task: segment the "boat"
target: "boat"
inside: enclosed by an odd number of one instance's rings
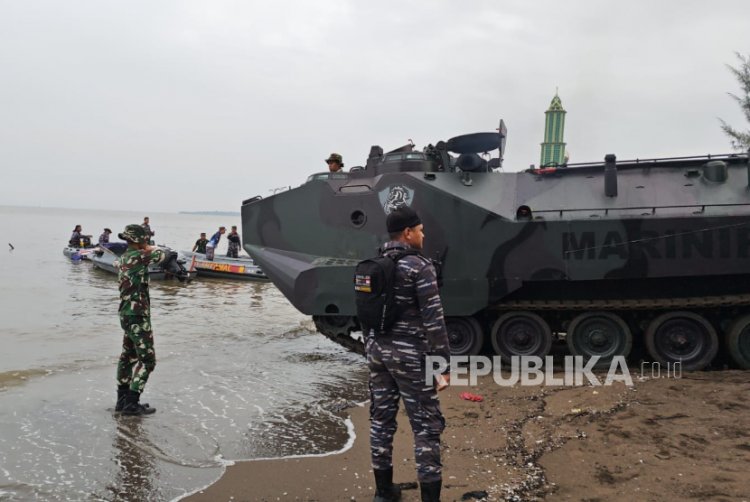
[[[191,279],[195,274],[186,270],[184,258],[179,257],[176,252],[164,246],[160,246],[163,250],[174,254],[174,258],[168,259],[163,263],[149,265],[149,279],[158,280],[177,278],[182,281]],[[125,242],[106,243],[98,247],[89,255],[89,259],[92,263],[94,267],[112,273],[117,273],[115,266],[115,262],[128,248],[128,244]]]
[[[208,260],[205,254],[186,251],[180,253],[185,257],[188,271],[191,272],[195,271],[200,276],[257,281],[269,281],[268,277],[254,261],[251,257],[242,257],[234,258],[222,256],[215,256],[213,260]]]
[[[66,247],[63,248],[63,255],[74,261],[87,260],[98,246],[91,243],[90,236],[84,235],[86,236],[81,236],[80,240],[75,247],[69,243]]]
[[[63,254],[67,257],[74,261],[84,260],[88,260],[98,247],[99,246],[76,247],[70,246],[66,246],[63,250]]]

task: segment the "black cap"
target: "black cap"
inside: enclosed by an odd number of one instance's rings
[[[395,233],[403,231],[404,229],[414,227],[422,223],[417,212],[409,207],[404,205],[392,211],[387,217],[386,224],[388,233]]]

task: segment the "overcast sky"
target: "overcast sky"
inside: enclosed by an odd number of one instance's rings
[[[740,90],[725,64],[736,64],[734,51],[750,54],[750,1],[399,1],[146,1],[0,0],[0,205],[133,209],[148,211],[238,210],[243,199],[283,186],[301,184],[309,174],[327,169],[322,160],[333,151],[341,153],[347,166],[363,165],[371,144],[393,149],[413,139],[419,147],[463,133],[494,130],[502,117],[509,130],[505,169],[514,172],[539,162],[545,112],[557,88],[567,113],[565,137],[572,162],[595,161],[612,152],[620,159],[730,152],[730,143],[720,130],[718,116],[745,130],[748,126],[728,93]]]

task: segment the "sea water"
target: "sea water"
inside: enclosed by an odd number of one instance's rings
[[[331,451],[347,443],[346,416],[341,412],[347,402],[366,398],[366,374],[362,358],[345,351],[316,332],[310,319],[296,311],[272,284],[198,278],[187,285],[172,281],[151,281],[152,317],[158,363],[141,399],[159,410],[149,417],[121,417],[113,413],[116,395],[115,369],[123,337],[117,316],[118,294],[116,276],[64,257],[62,251],[76,223],[96,241],[105,226],[113,229],[112,241],[127,223],[139,223],[149,215],[156,243],[189,250],[202,231],[210,235],[221,226],[241,225],[238,217],[34,208],[0,207],[0,231],[6,242],[0,243],[0,500],[169,500],[217,480],[228,461]],[[216,253],[226,253],[225,238]]]

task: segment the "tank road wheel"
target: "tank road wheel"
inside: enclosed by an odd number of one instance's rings
[[[750,369],[750,315],[746,315],[738,318],[733,321],[726,335],[726,342],[729,353],[736,364],[742,369]]]
[[[628,356],[632,347],[632,335],[628,326],[620,316],[605,312],[587,312],[579,315],[572,320],[567,330],[566,341],[571,354],[583,356],[585,361],[594,356],[599,356],[600,358],[595,367],[608,367],[615,356]]]
[[[682,311],[676,311],[663,314],[651,321],[645,333],[645,342],[649,353],[655,361],[663,364],[681,362],[683,370],[689,371],[702,369],[711,362],[718,352],[718,339],[716,331],[710,323],[703,317],[695,313]]]
[[[479,354],[482,348],[484,340],[484,335],[480,323],[472,317],[447,317],[446,324],[450,346],[451,355],[475,355]]]
[[[510,362],[511,356],[535,356],[544,357],[549,353],[552,342],[552,336],[550,328],[546,321],[536,314],[529,312],[511,312],[501,316],[493,325],[491,335],[491,342],[496,354],[500,355],[504,362]]]

